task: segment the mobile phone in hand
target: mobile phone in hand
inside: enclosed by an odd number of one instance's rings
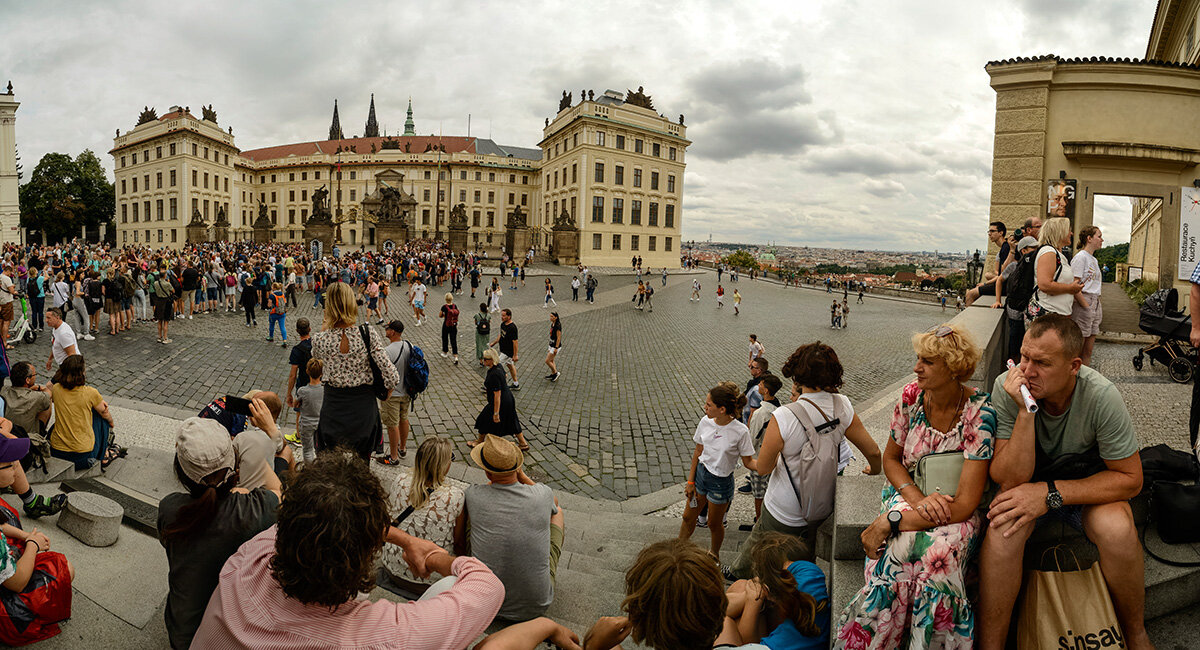
[[[250,400],[231,395],[225,395],[225,402],[226,410],[233,413],[249,416],[251,415],[250,404]]]

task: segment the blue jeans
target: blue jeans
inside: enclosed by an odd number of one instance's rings
[[[281,336],[283,341],[286,342],[287,336],[285,322],[286,314],[272,314],[269,315],[269,331],[268,338],[273,340],[276,323],[278,323]]]
[[[587,288],[586,291],[586,300],[590,302],[593,301],[594,291],[595,290],[591,288]]]
[[[322,293],[321,291],[314,291],[313,293],[314,297],[313,308],[317,308],[319,306]]]
[[[76,469],[84,470],[92,466],[102,458],[107,450],[109,437],[111,429],[107,421],[102,418],[99,414],[93,411],[92,416],[92,425],[95,438],[95,447],[90,452],[69,452],[56,449],[51,444],[51,456],[75,463]],[[53,427],[50,432],[52,437]]]

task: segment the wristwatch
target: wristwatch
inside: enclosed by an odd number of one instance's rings
[[[897,510],[891,510],[887,516],[887,520],[890,526],[890,536],[897,536],[900,532],[900,525],[902,518],[902,513]]]
[[[1048,493],[1045,501],[1047,506],[1050,510],[1054,510],[1060,508],[1064,505],[1063,499],[1061,493],[1056,488],[1053,480],[1047,480],[1048,489]]]

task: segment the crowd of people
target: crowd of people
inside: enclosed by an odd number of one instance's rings
[[[551,488],[533,481],[523,469],[529,446],[516,413],[518,335],[511,309],[499,307],[500,280],[494,277],[473,319],[486,401],[475,422],[470,457],[487,479],[473,486],[449,478],[454,448],[444,435],[426,434],[417,444],[412,466],[384,485],[369,464],[398,465],[408,452],[414,349],[385,300],[394,286],[405,293],[417,327],[425,321],[429,286],[449,285],[440,309],[442,356],[457,360],[458,295],[481,284],[480,260],[423,242],[384,256],[365,253],[313,260],[301,248],[228,244],[189,247],[181,252],[50,247],[7,252],[0,281],[0,297],[45,292],[39,277],[55,277],[45,321],[52,331],[49,383],[39,385],[32,363],[11,364],[0,426],[0,487],[11,487],[34,519],[61,511],[68,498],[33,496],[22,467],[50,455],[85,468],[119,459],[113,414],[88,379],[80,342],[99,335],[102,313],[113,337],[129,330],[152,305],[163,344],[170,321],[244,310],[247,326],[257,325],[256,308],[268,310],[268,341],[277,326],[287,347],[286,312],[307,289],[322,308],[321,326],[297,319],[285,397],[258,389],[237,400],[219,396],[176,431],[174,471],[183,489],[160,503],[158,529],[170,568],[165,622],[172,647],[469,647],[496,621],[506,626],[475,645],[486,650],[534,647],[545,640],[561,648],[614,648],[627,637],[653,648],[789,648],[1004,647],[1018,590],[1024,544],[1036,526],[1056,520],[1083,531],[1100,548],[1101,566],[1129,648],[1146,648],[1142,555],[1128,500],[1142,488],[1136,436],[1116,386],[1085,364],[1098,304],[1087,300],[1088,259],[1075,272],[1059,250],[1072,236],[1052,218],[1032,244],[1023,237],[993,284],[998,300],[1028,254],[1037,293],[1023,313],[1017,365],[997,379],[990,394],[966,385],[982,353],[966,332],[948,323],[913,336],[916,381],[903,388],[894,409],[886,446],[880,450],[842,390],[844,370],[833,347],[817,341],[798,346],[774,375],[762,341],[750,335],[746,386],[723,381],[706,392],[685,482],[686,501],[678,538],[647,545],[626,572],[622,616],[602,618],[582,637],[544,616],[554,600],[558,565],[566,540],[566,517]],[[0,623],[0,642],[15,643],[47,638],[70,613],[71,565],[37,529],[22,530],[16,510],[4,505],[0,532],[10,545],[0,567],[10,621],[18,608],[28,620],[17,634]],[[885,474],[879,515],[862,534],[865,584],[849,604],[831,604],[824,574],[815,563],[816,531],[832,513],[836,478],[849,463],[854,449],[866,460],[865,474]],[[720,564],[726,512],[737,491],[753,495],[756,517],[734,563]],[[932,489],[916,468],[938,457],[958,458],[953,483]],[[556,381],[564,331],[558,312],[551,312],[546,381]],[[1090,473],[1056,474],[1055,459],[1072,454],[1094,454]],[[361,600],[376,584],[378,565],[388,586],[412,601]],[[593,299],[595,277],[582,266],[570,287]],[[295,409],[296,434],[287,438],[277,425],[286,406]],[[639,279],[634,301],[652,310],[650,281]],[[1081,253],[1095,250],[1101,234],[1093,229],[1080,234]],[[709,528],[707,551],[688,541],[700,525]],[[833,326],[845,327],[846,299],[832,306]],[[524,264],[513,264],[509,291],[524,285]],[[546,279],[543,307],[556,306],[552,281]],[[740,464],[750,474],[739,491],[733,476]],[[1023,388],[1042,406],[1035,414],[1025,407]],[[999,487],[994,500],[984,498],[989,479]]]

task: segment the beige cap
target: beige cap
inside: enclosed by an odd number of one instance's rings
[[[192,416],[183,422],[177,435],[176,446],[176,457],[183,471],[192,480],[200,484],[208,475],[223,469],[233,470],[236,465],[236,456],[232,440],[227,429],[216,420]]]
[[[523,454],[515,443],[489,433],[484,442],[472,449],[471,455],[476,464],[488,472],[494,474],[506,474],[514,472],[520,469],[523,463]]]

